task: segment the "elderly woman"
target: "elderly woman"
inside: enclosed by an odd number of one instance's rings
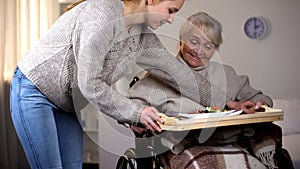
[[[179,33],[180,39],[180,48],[177,58],[183,65],[187,65],[192,69],[198,72],[199,76],[204,77],[210,81],[212,85],[216,86],[224,91],[232,99],[224,103],[225,107],[220,107],[220,109],[226,109],[243,110],[244,113],[254,113],[255,108],[260,108],[263,104],[272,107],[272,102],[271,98],[260,91],[251,87],[247,76],[243,76],[237,75],[233,67],[219,63],[216,61],[212,61],[223,41],[222,36],[222,25],[215,19],[204,12],[199,12],[190,16],[182,26]],[[281,128],[271,123],[262,123],[258,124],[223,127],[218,127],[209,138],[201,138],[201,130],[193,131],[186,136],[182,141],[178,140],[178,144],[172,144],[171,148],[173,156],[169,160],[173,162],[169,165],[180,166],[183,162],[183,148],[190,148],[199,153],[208,146],[234,145],[247,148],[248,152],[260,160],[262,164],[252,163],[251,167],[265,166],[272,169],[282,165],[273,158],[281,153]],[[174,90],[160,80],[148,74],[131,88],[128,95],[130,99],[145,105],[150,105],[157,108],[161,112],[177,112],[192,113],[204,109],[206,107],[221,106],[219,105],[201,105],[183,96],[177,91]],[[138,133],[145,132],[146,129],[132,126],[132,130]],[[173,141],[177,133],[163,135]],[[187,142],[187,138],[195,138],[196,134],[198,141],[196,146],[192,140]],[[212,168],[222,168],[222,166],[216,166],[216,164],[212,164]],[[170,144],[163,142],[164,146]],[[186,160],[186,166],[190,160]],[[274,155],[277,149],[278,153]],[[199,145],[203,146],[199,149]],[[205,96],[200,97],[205,99]],[[185,144],[184,146],[179,144]]]

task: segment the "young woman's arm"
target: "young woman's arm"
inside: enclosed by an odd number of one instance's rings
[[[158,38],[154,33],[149,32],[145,33],[143,41],[144,49],[143,54],[138,59],[138,64],[142,67],[148,71],[154,76],[160,79],[169,85],[174,88],[182,94],[200,104],[208,106],[211,105],[217,105],[224,108],[226,102],[230,100],[229,96],[227,96],[225,91],[211,84],[209,80],[196,72],[190,69],[190,67],[181,63],[170,53],[163,46]]]
[[[108,2],[105,5],[101,0],[102,5],[97,5],[97,1],[86,1],[75,7],[77,7],[86,3],[91,3],[86,5],[77,19],[76,27],[74,33],[74,51],[76,57],[78,86],[83,96],[99,110],[104,113],[120,121],[132,124],[136,124],[139,122],[141,113],[144,107],[132,101],[113,90],[109,83],[105,77],[106,70],[104,64],[107,54],[113,45],[116,32],[115,33],[116,28],[114,22],[122,13],[122,9],[115,9],[119,7]]]

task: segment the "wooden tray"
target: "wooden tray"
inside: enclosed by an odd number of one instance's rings
[[[283,120],[283,117],[284,113],[282,109],[276,109],[264,106],[265,110],[265,112],[257,112],[253,114],[242,114],[233,116],[211,117],[206,118],[188,119],[178,119],[174,117],[169,117],[163,114],[162,115],[165,121],[165,124],[159,126],[164,130],[168,130],[177,131],[188,130],[206,128],[224,126],[234,125],[245,124],[254,123],[267,122],[278,121]]]

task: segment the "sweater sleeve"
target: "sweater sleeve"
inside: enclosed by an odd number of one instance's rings
[[[162,112],[167,109],[165,108],[171,93],[171,91],[168,86],[164,84],[158,79],[150,75],[149,75],[136,82],[136,84],[131,87],[127,94],[130,99],[134,101],[143,105],[151,106],[156,107],[158,111]]]
[[[269,106],[272,107],[273,105],[272,99],[268,96],[263,94],[263,92],[259,90],[255,89],[251,86],[250,87],[250,82],[248,76],[242,75],[237,75],[235,71],[231,66],[227,65],[224,66],[226,72],[228,91],[229,94],[232,95],[233,100],[242,101],[249,101],[247,100],[254,102],[262,101]]]
[[[230,100],[225,91],[222,90],[217,87],[209,82],[209,80],[204,77],[191,69],[186,65],[181,64],[175,57],[164,48],[157,36],[153,33],[145,33],[143,41],[144,52],[139,59],[138,62],[139,65],[148,71],[154,76],[160,79],[173,88],[180,92],[180,93],[193,100],[197,103],[201,105],[218,105],[224,107],[226,102]]]
[[[117,9],[107,1],[107,5],[100,4],[102,5],[88,4],[78,17],[76,27],[74,33],[74,48],[79,50],[75,51],[77,66],[77,72],[78,86],[83,96],[92,104],[98,108],[102,112],[122,122],[137,124],[139,121],[141,111],[143,107],[115,91],[107,82],[103,74],[105,58],[106,54],[113,45],[113,40],[115,37],[115,30],[117,29],[114,21],[119,18],[118,13],[122,11]]]

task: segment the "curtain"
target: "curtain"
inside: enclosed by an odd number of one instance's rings
[[[9,102],[9,94],[10,82],[12,78],[14,70],[18,62],[27,51],[49,28],[58,17],[60,13],[59,4],[57,0],[0,0],[0,75],[0,169],[10,169],[29,168],[23,151],[18,140],[10,117]]]

